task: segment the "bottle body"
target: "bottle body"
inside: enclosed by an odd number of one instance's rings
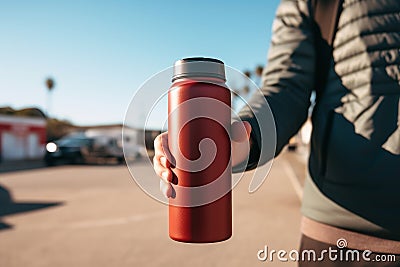
[[[205,81],[201,79],[185,79],[175,81],[168,92],[168,144],[173,160],[172,172],[174,176],[173,183],[184,190],[177,189],[173,197],[169,202],[169,234],[172,239],[183,242],[200,243],[223,241],[231,237],[232,231],[231,160],[230,162],[231,148],[229,135],[231,120],[230,108],[231,104],[231,96],[230,91],[225,85],[223,81],[217,79]],[[212,141],[215,145],[207,146],[202,150],[201,145],[202,140]],[[207,166],[194,165],[188,161],[194,162],[200,159],[204,159]],[[214,147],[216,154],[209,153]]]

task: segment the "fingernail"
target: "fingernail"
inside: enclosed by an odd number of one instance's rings
[[[172,196],[172,186],[169,185],[166,190],[165,195],[168,199],[169,198]]]
[[[168,184],[162,180],[160,180],[160,190],[163,195],[167,198],[168,198]]]
[[[160,157],[160,161],[163,166],[166,167],[165,164],[166,166],[166,158],[164,157]]]
[[[165,171],[163,172],[162,173],[162,177],[167,180],[168,180],[168,175],[169,177],[168,172],[169,171]]]

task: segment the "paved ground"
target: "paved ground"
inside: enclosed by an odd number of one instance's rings
[[[31,160],[21,161],[15,160],[17,161],[12,161],[0,162],[0,173],[14,172],[15,171],[30,170],[37,169],[46,167],[44,160]]]
[[[261,262],[257,260],[257,251],[267,245],[271,249],[284,249],[288,251],[298,248],[300,214],[299,185],[294,187],[296,176],[304,175],[304,166],[297,156],[284,154],[275,161],[270,174],[263,186],[254,194],[247,193],[248,179],[244,178],[234,190],[234,236],[229,240],[218,244],[196,245],[179,243],[168,239],[167,206],[153,200],[140,190],[130,177],[126,166],[63,166],[0,174],[0,205],[7,208],[0,213],[0,267],[25,266],[35,267],[40,266],[180,266],[297,266],[292,262]],[[151,179],[158,179],[150,172],[145,170],[142,163],[136,163],[137,170]],[[10,200],[7,191],[12,195]]]

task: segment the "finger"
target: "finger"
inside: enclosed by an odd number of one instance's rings
[[[166,132],[157,136],[154,142],[154,149],[155,153],[154,158],[155,156],[156,160],[160,161],[161,165],[167,168],[171,167],[170,161],[171,155],[169,151],[168,144],[168,137],[167,132]]]
[[[248,140],[250,136],[251,130],[251,126],[249,122],[245,121],[236,121],[234,122],[233,122],[231,127],[232,129],[232,141],[237,142],[243,142]]]
[[[162,140],[163,136],[165,133],[164,133],[159,135],[155,138],[154,142],[154,146],[155,156],[156,157],[160,158],[159,157],[164,155],[164,152],[162,144]]]
[[[166,182],[171,182],[173,177],[171,170],[167,168],[162,165],[161,164],[159,160],[157,160],[154,156],[153,161],[153,167],[157,175]]]
[[[161,192],[166,198],[170,198],[172,195],[173,189],[171,184],[164,181],[165,180],[160,180],[160,190]]]
[[[168,143],[168,135],[167,133],[169,132],[165,132],[160,135],[161,139],[161,143],[162,149],[165,155],[169,150]]]
[[[164,167],[165,166],[168,168],[174,165],[175,165],[175,161],[173,156],[172,155],[170,150],[169,149],[168,136],[167,132],[161,136],[161,140],[163,152],[166,158]]]
[[[155,138],[154,143],[154,149],[162,153],[166,152],[163,150],[168,150],[168,132],[165,132],[160,134]]]
[[[159,159],[160,164],[164,167],[166,168],[170,168],[170,163],[165,156],[161,156]]]

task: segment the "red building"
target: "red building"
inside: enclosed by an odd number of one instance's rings
[[[44,156],[46,140],[46,121],[44,118],[26,117],[0,115],[0,160],[5,161],[10,160],[33,159],[41,158]]]

